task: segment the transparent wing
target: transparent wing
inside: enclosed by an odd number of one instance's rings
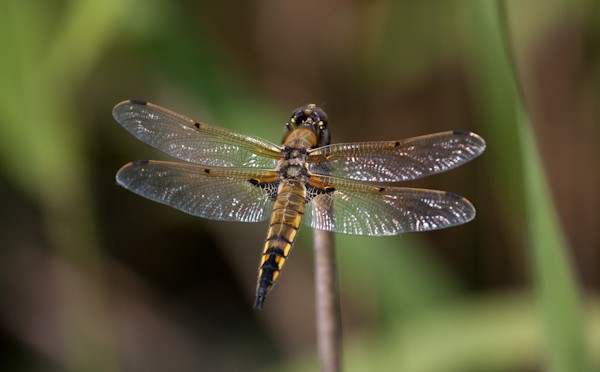
[[[247,167],[268,169],[275,167],[280,150],[275,144],[257,137],[246,135],[233,131],[200,123],[186,117],[150,103],[142,101],[131,100],[122,102],[115,106],[113,110],[113,116],[123,127],[140,140],[170,155],[183,160],[211,167],[229,167],[240,168]]]
[[[417,137],[396,141],[372,142],[337,144],[326,146],[309,151],[309,168],[313,173],[370,182],[394,182],[410,180],[446,171],[466,163],[481,154],[485,149],[486,145],[484,140],[475,133],[464,131],[450,131]]]
[[[347,234],[376,236],[391,235],[407,232],[435,230],[466,223],[475,217],[475,210],[472,204],[462,196],[448,192],[431,190],[395,187],[379,187],[367,185],[348,180],[334,179],[330,177],[321,177],[325,192],[314,192],[315,196],[307,206],[304,222],[313,228]]]
[[[125,188],[146,198],[173,207],[189,214],[209,219],[218,220],[250,222],[256,222],[268,219],[271,213],[277,188],[276,184],[266,181],[275,179],[273,172],[257,170],[219,169],[202,168],[197,165],[157,161],[137,161],[126,165],[119,170],[116,176],[117,183]]]

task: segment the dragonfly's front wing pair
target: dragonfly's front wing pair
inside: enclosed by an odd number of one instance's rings
[[[355,181],[326,176],[310,176],[309,184],[317,184],[322,192],[317,192],[308,200],[303,223],[317,229],[349,234],[375,236],[392,235],[404,232],[434,230],[465,223],[475,218],[475,209],[468,200],[456,194],[442,191],[386,186],[374,186]],[[279,181],[274,170],[227,168],[211,168],[190,164],[159,161],[137,161],[124,166],[117,174],[117,182],[122,186],[144,197],[176,208],[192,215],[215,220],[254,222],[267,220],[271,215]]]
[[[447,171],[467,162],[481,154],[485,148],[485,141],[476,134],[464,131],[449,131],[394,141],[384,141],[334,144],[307,150],[307,166],[311,173],[368,182],[401,182]],[[140,140],[176,158],[206,167],[266,169],[274,169],[283,156],[282,152],[283,148],[261,138],[198,122],[177,113],[150,103],[139,101],[124,101],[116,106],[113,111],[114,117],[123,127]]]

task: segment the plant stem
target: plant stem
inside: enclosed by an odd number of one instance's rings
[[[340,371],[341,338],[341,328],[339,300],[339,293],[337,279],[335,244],[334,234],[330,232],[321,230],[314,230],[314,254],[315,276],[316,306],[317,339],[320,368],[322,372],[336,372]]]

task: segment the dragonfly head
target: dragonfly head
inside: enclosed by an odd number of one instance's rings
[[[307,127],[313,130],[318,137],[318,142],[317,147],[328,145],[330,142],[330,134],[327,127],[328,123],[328,119],[325,112],[314,104],[309,104],[295,110],[292,114],[290,120],[286,125],[286,132],[290,132],[298,128],[305,128]]]

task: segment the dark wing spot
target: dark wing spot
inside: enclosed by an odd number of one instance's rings
[[[378,190],[378,192],[384,192],[386,189],[384,187],[380,187]]]
[[[400,146],[400,142],[398,141],[396,141],[394,145],[394,147],[396,147]]]
[[[262,189],[266,192],[270,199],[275,200],[277,196],[278,187],[279,185],[279,181],[269,182],[261,182],[257,179],[252,178],[254,179],[248,179],[248,182],[252,185],[256,187],[258,187]]]
[[[210,173],[210,169],[206,168],[204,170],[205,173],[209,174]]]
[[[135,160],[137,161],[133,161],[132,164],[136,166],[145,165],[149,163],[151,161],[147,160]]]
[[[197,122],[195,122],[194,125],[195,128],[199,129],[201,126],[201,124]]]
[[[456,193],[452,192],[446,192],[446,196],[448,196],[455,199],[463,199],[463,196],[460,195]]]
[[[134,99],[130,100],[131,105],[132,104],[146,106],[147,104],[147,102],[142,100],[141,100]]]
[[[463,136],[467,136],[471,134],[471,132],[464,130],[454,130],[453,133],[455,135]]]
[[[306,186],[307,188],[307,192],[305,200],[308,202],[320,195],[326,194],[330,194],[336,191],[336,188],[332,186],[325,186],[325,188],[320,188],[312,186],[307,184]]]

